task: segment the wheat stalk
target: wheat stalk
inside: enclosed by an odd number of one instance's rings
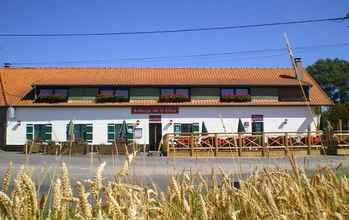
[[[58,178],[55,182],[53,186],[52,197],[52,204],[51,208],[53,216],[56,218],[58,217],[61,210],[62,202],[62,193],[61,186],[62,188],[61,180]]]
[[[1,191],[6,193],[7,192],[10,181],[12,175],[12,171],[13,167],[12,162],[10,162],[7,170],[2,180],[2,182]]]
[[[68,169],[65,163],[63,161],[62,166],[62,177],[63,197],[66,198],[71,198],[72,196],[72,189],[70,184],[69,173]]]
[[[79,202],[79,207],[81,211],[80,215],[81,214],[85,219],[92,219],[92,214],[91,207],[88,201],[87,196],[86,194],[84,185],[79,181],[77,183],[78,196]]]
[[[12,217],[12,210],[13,204],[11,200],[5,193],[0,191],[0,207],[2,206],[4,208],[5,212],[5,216],[7,216],[10,220]]]
[[[76,219],[215,219],[349,219],[349,182],[346,176],[338,177],[333,170],[325,167],[320,168],[308,177],[302,168],[297,165],[294,159],[290,158],[291,164],[293,168],[293,172],[277,169],[265,169],[261,172],[256,172],[248,178],[240,182],[240,189],[236,189],[232,184],[228,175],[221,168],[221,173],[216,173],[212,170],[211,182],[207,183],[200,174],[184,173],[171,177],[168,188],[162,191],[155,186],[148,188],[126,182],[122,177],[111,181],[103,180],[103,171],[105,163],[101,164],[97,169],[95,179],[86,181],[82,180],[77,182],[76,194],[77,198],[73,197],[73,192],[71,188],[67,166],[62,164],[62,177],[55,179],[52,183],[52,202],[48,207],[44,207],[45,192],[41,198],[37,198],[34,184],[26,167],[21,167],[13,181],[13,190],[8,194],[0,191],[0,218],[15,219],[44,219],[38,215],[40,209],[41,215],[45,209],[50,213],[48,218],[55,219],[70,219],[69,211]],[[130,154],[125,161],[126,165],[123,172],[126,175],[136,154]],[[2,182],[6,182],[7,188],[11,183],[10,179],[4,180],[8,175],[4,175]],[[85,185],[91,185],[85,189]],[[91,203],[88,198],[92,198]]]
[[[25,191],[27,195],[28,199],[28,203],[27,205],[29,213],[28,213],[31,217],[35,217],[37,214],[38,208],[36,192],[35,185],[31,179],[27,174],[24,174],[23,177],[23,186],[25,187]]]

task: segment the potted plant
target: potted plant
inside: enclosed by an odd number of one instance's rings
[[[58,95],[50,95],[46,96],[39,97],[34,101],[37,103],[55,103],[66,102],[66,97]]]

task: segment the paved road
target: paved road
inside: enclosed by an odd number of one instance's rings
[[[177,174],[183,171],[188,172],[200,172],[203,176],[210,175],[212,168],[216,170],[223,169],[227,174],[231,174],[237,178],[257,170],[267,167],[277,167],[287,169],[291,169],[288,159],[284,157],[266,158],[261,157],[257,158],[184,158],[149,157],[144,154],[139,154],[133,162],[129,174],[128,181],[140,183],[140,184],[153,182],[163,188],[167,183],[169,175]],[[97,157],[96,155],[74,156],[58,156],[34,154],[27,157],[22,153],[6,152],[1,151],[0,154],[0,175],[2,176],[5,172],[9,162],[12,161],[16,171],[22,165],[28,166],[32,172],[34,181],[46,188],[52,178],[58,175],[57,169],[63,160],[66,163],[70,171],[71,179],[73,183],[80,179],[90,179],[94,177],[96,168],[103,162],[107,162],[103,177],[108,178],[112,178],[120,170],[123,165],[125,160],[125,156],[118,156],[113,160],[112,156],[105,156]],[[310,171],[319,166],[339,167],[344,170],[349,170],[349,157],[345,156],[304,156],[295,158],[298,163]]]

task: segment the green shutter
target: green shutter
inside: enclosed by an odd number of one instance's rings
[[[84,141],[88,143],[92,143],[93,139],[93,125],[91,124],[87,124],[85,125],[84,134]]]
[[[127,124],[127,138],[128,140],[132,140],[134,135],[133,126],[134,128],[133,124]],[[132,132],[129,132],[130,129]]]
[[[192,132],[195,133],[199,133],[199,123],[193,123],[192,126]]]
[[[121,134],[122,124],[115,124],[115,137],[116,139],[120,139],[121,138]]]
[[[26,137],[27,141],[32,141],[33,139],[33,129],[34,131],[33,126],[33,124],[27,124],[26,127]]]
[[[153,87],[135,87],[129,89],[129,95],[131,100],[157,100],[159,97],[159,88]]]
[[[97,88],[81,88],[75,87],[77,88],[70,88],[69,91],[69,95],[68,99],[71,100],[92,100],[90,101],[94,100],[97,94],[98,90]]]
[[[175,123],[174,126],[174,133],[176,134],[180,134],[181,132],[181,124],[179,123]]]
[[[52,125],[50,124],[46,124],[45,127],[45,135],[44,133],[45,138],[45,142],[48,142],[52,140]]]
[[[69,124],[67,124],[66,127],[66,141],[69,141],[70,140],[69,133]]]
[[[115,139],[115,124],[108,124],[108,127],[107,132],[108,136],[106,137],[108,137],[108,141],[109,143],[113,143]]]
[[[279,94],[278,93],[278,88],[270,87],[252,87],[251,90],[251,95],[253,100],[276,100],[277,102]]]
[[[213,100],[219,100],[220,96],[220,90],[219,88],[207,87],[193,87],[195,88],[191,88],[191,99],[194,100],[198,100],[203,99],[208,100],[206,99]]]

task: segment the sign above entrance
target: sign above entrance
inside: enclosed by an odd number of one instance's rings
[[[255,122],[263,122],[263,115],[252,115],[252,121]]]
[[[131,109],[131,113],[134,114],[176,114],[179,112],[179,108],[176,106],[139,106],[137,107],[132,107]]]
[[[152,122],[161,122],[161,115],[149,115],[149,121]]]

